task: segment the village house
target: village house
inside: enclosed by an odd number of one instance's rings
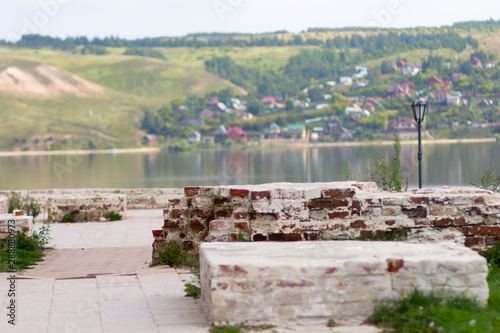
[[[447,106],[457,106],[457,107],[461,105],[461,98],[460,96],[452,95],[451,96],[447,96],[446,101]]]
[[[246,141],[247,139],[247,133],[240,127],[229,127],[227,130],[227,139],[233,141],[241,141],[239,140]]]
[[[276,105],[277,101],[275,97],[271,96],[267,96],[262,99],[262,102],[267,106],[272,108]]]
[[[408,139],[414,139],[418,137],[418,132],[415,120],[411,117],[400,117],[396,118],[392,118],[388,119],[387,125],[387,129],[384,133],[384,136],[388,137],[392,137],[396,133],[400,138],[405,140]]]
[[[196,143],[201,141],[201,135],[199,131],[194,131],[188,135],[187,140],[190,143]]]
[[[200,112],[199,117],[201,119],[205,119],[213,117],[215,114],[216,113],[207,109],[205,109]]]
[[[484,99],[482,101],[476,104],[476,107],[479,109],[487,109],[493,106],[494,104],[492,100],[488,100]]]
[[[340,77],[339,79],[339,83],[343,85],[352,85],[353,82],[351,77]]]
[[[434,94],[433,101],[441,103],[446,102],[448,97],[452,96],[452,92],[451,89],[441,88],[443,89],[438,89],[434,91],[433,96]]]
[[[388,89],[388,93],[389,97],[394,98],[405,98],[411,96],[410,91],[410,87],[415,85],[412,83],[403,83],[401,84],[396,84],[391,87]]]
[[[477,57],[472,57],[470,60],[470,62],[472,66],[472,67],[477,68],[483,68],[482,61]]]
[[[401,71],[404,76],[408,76],[408,75],[412,76],[415,75],[421,71],[421,65],[411,64],[407,64],[401,67]]]
[[[157,136],[153,134],[146,134],[143,139],[144,143],[150,146],[156,146],[158,145]]]
[[[428,85],[431,87],[437,84],[441,84],[447,86],[445,87],[451,88],[453,85],[452,81],[447,80],[443,80],[440,78],[434,75],[428,81]]]
[[[209,110],[214,111],[226,111],[227,107],[225,104],[214,98],[212,99],[206,103],[206,106]]]
[[[306,139],[307,135],[306,129],[304,124],[291,124],[284,128],[281,132],[281,136],[285,138],[296,139]]]

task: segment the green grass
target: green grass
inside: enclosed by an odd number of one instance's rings
[[[110,221],[118,221],[122,220],[122,215],[116,212],[112,211],[113,212],[109,212],[105,214],[104,213],[104,217]]]
[[[7,241],[4,240],[0,241],[0,271],[20,271],[31,268],[31,266],[36,265],[38,262],[43,261],[43,245],[34,237],[29,237],[22,233],[18,233],[16,237],[16,243],[15,256],[16,254],[15,264],[13,270],[9,266],[9,250]]]
[[[201,291],[200,287],[193,284],[186,284],[185,287],[186,297],[192,297],[197,298],[200,296],[201,292]]]
[[[448,295],[438,292],[434,292],[430,294],[424,294],[416,289],[407,295],[403,295],[399,300],[382,301],[377,304],[376,309],[370,320],[371,323],[399,332],[415,333],[426,332],[481,333],[500,332],[500,245],[497,248],[482,254],[488,259],[490,271],[488,279],[490,294],[487,306],[483,308],[474,300],[458,295]]]

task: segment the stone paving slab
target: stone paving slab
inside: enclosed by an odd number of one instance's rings
[[[16,301],[17,309],[15,327],[7,324],[6,308],[9,273],[0,273],[0,332],[59,333],[63,332],[98,333],[118,332],[145,333],[209,333],[208,320],[200,300],[184,297],[184,283],[191,282],[192,276],[187,270],[176,270],[163,266],[150,268],[147,263],[151,261],[152,231],[163,224],[162,210],[129,210],[127,220],[115,222],[63,224],[52,224],[51,244],[56,249],[48,251],[44,262],[18,276]],[[323,326],[273,328],[270,332],[300,332],[373,333],[381,331],[372,327],[345,327],[332,329]]]

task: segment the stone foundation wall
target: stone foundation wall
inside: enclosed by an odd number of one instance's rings
[[[59,221],[64,215],[73,211],[78,211],[77,220],[83,220],[86,218],[93,220],[97,220],[107,211],[115,211],[123,215],[126,214],[126,209],[152,209],[165,208],[168,204],[170,199],[184,195],[182,189],[169,188],[161,189],[151,188],[153,189],[63,189],[33,190],[29,191],[30,198],[33,198],[37,203],[41,204],[42,211],[37,220],[47,220],[50,214],[52,220]],[[11,194],[11,191],[0,191],[0,208],[5,208],[2,212],[7,214],[8,201],[2,202],[2,195],[7,196]],[[29,192],[25,191],[14,191],[25,196]]]
[[[33,217],[29,216],[16,216],[13,214],[0,214],[0,240],[4,240],[8,238],[9,230],[14,233],[21,232],[25,233],[28,236],[32,236],[34,228],[33,223]],[[14,220],[14,223],[8,222]]]
[[[154,239],[153,261],[155,261],[156,251],[168,241],[181,239],[186,249],[194,247],[205,241],[237,241],[241,238],[252,241],[289,241],[340,240],[379,237],[390,234],[410,239],[433,240],[452,240],[478,250],[491,247],[500,242],[500,194],[473,188],[443,188],[415,190],[400,193],[382,191],[372,182],[299,183],[281,183],[260,185],[205,187],[186,187],[182,198],[171,199],[164,213],[164,226],[159,230],[153,231]]]

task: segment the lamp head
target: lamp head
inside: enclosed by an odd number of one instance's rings
[[[417,123],[422,123],[424,119],[427,106],[426,102],[422,99],[421,99],[414,101],[411,106],[414,118]]]

